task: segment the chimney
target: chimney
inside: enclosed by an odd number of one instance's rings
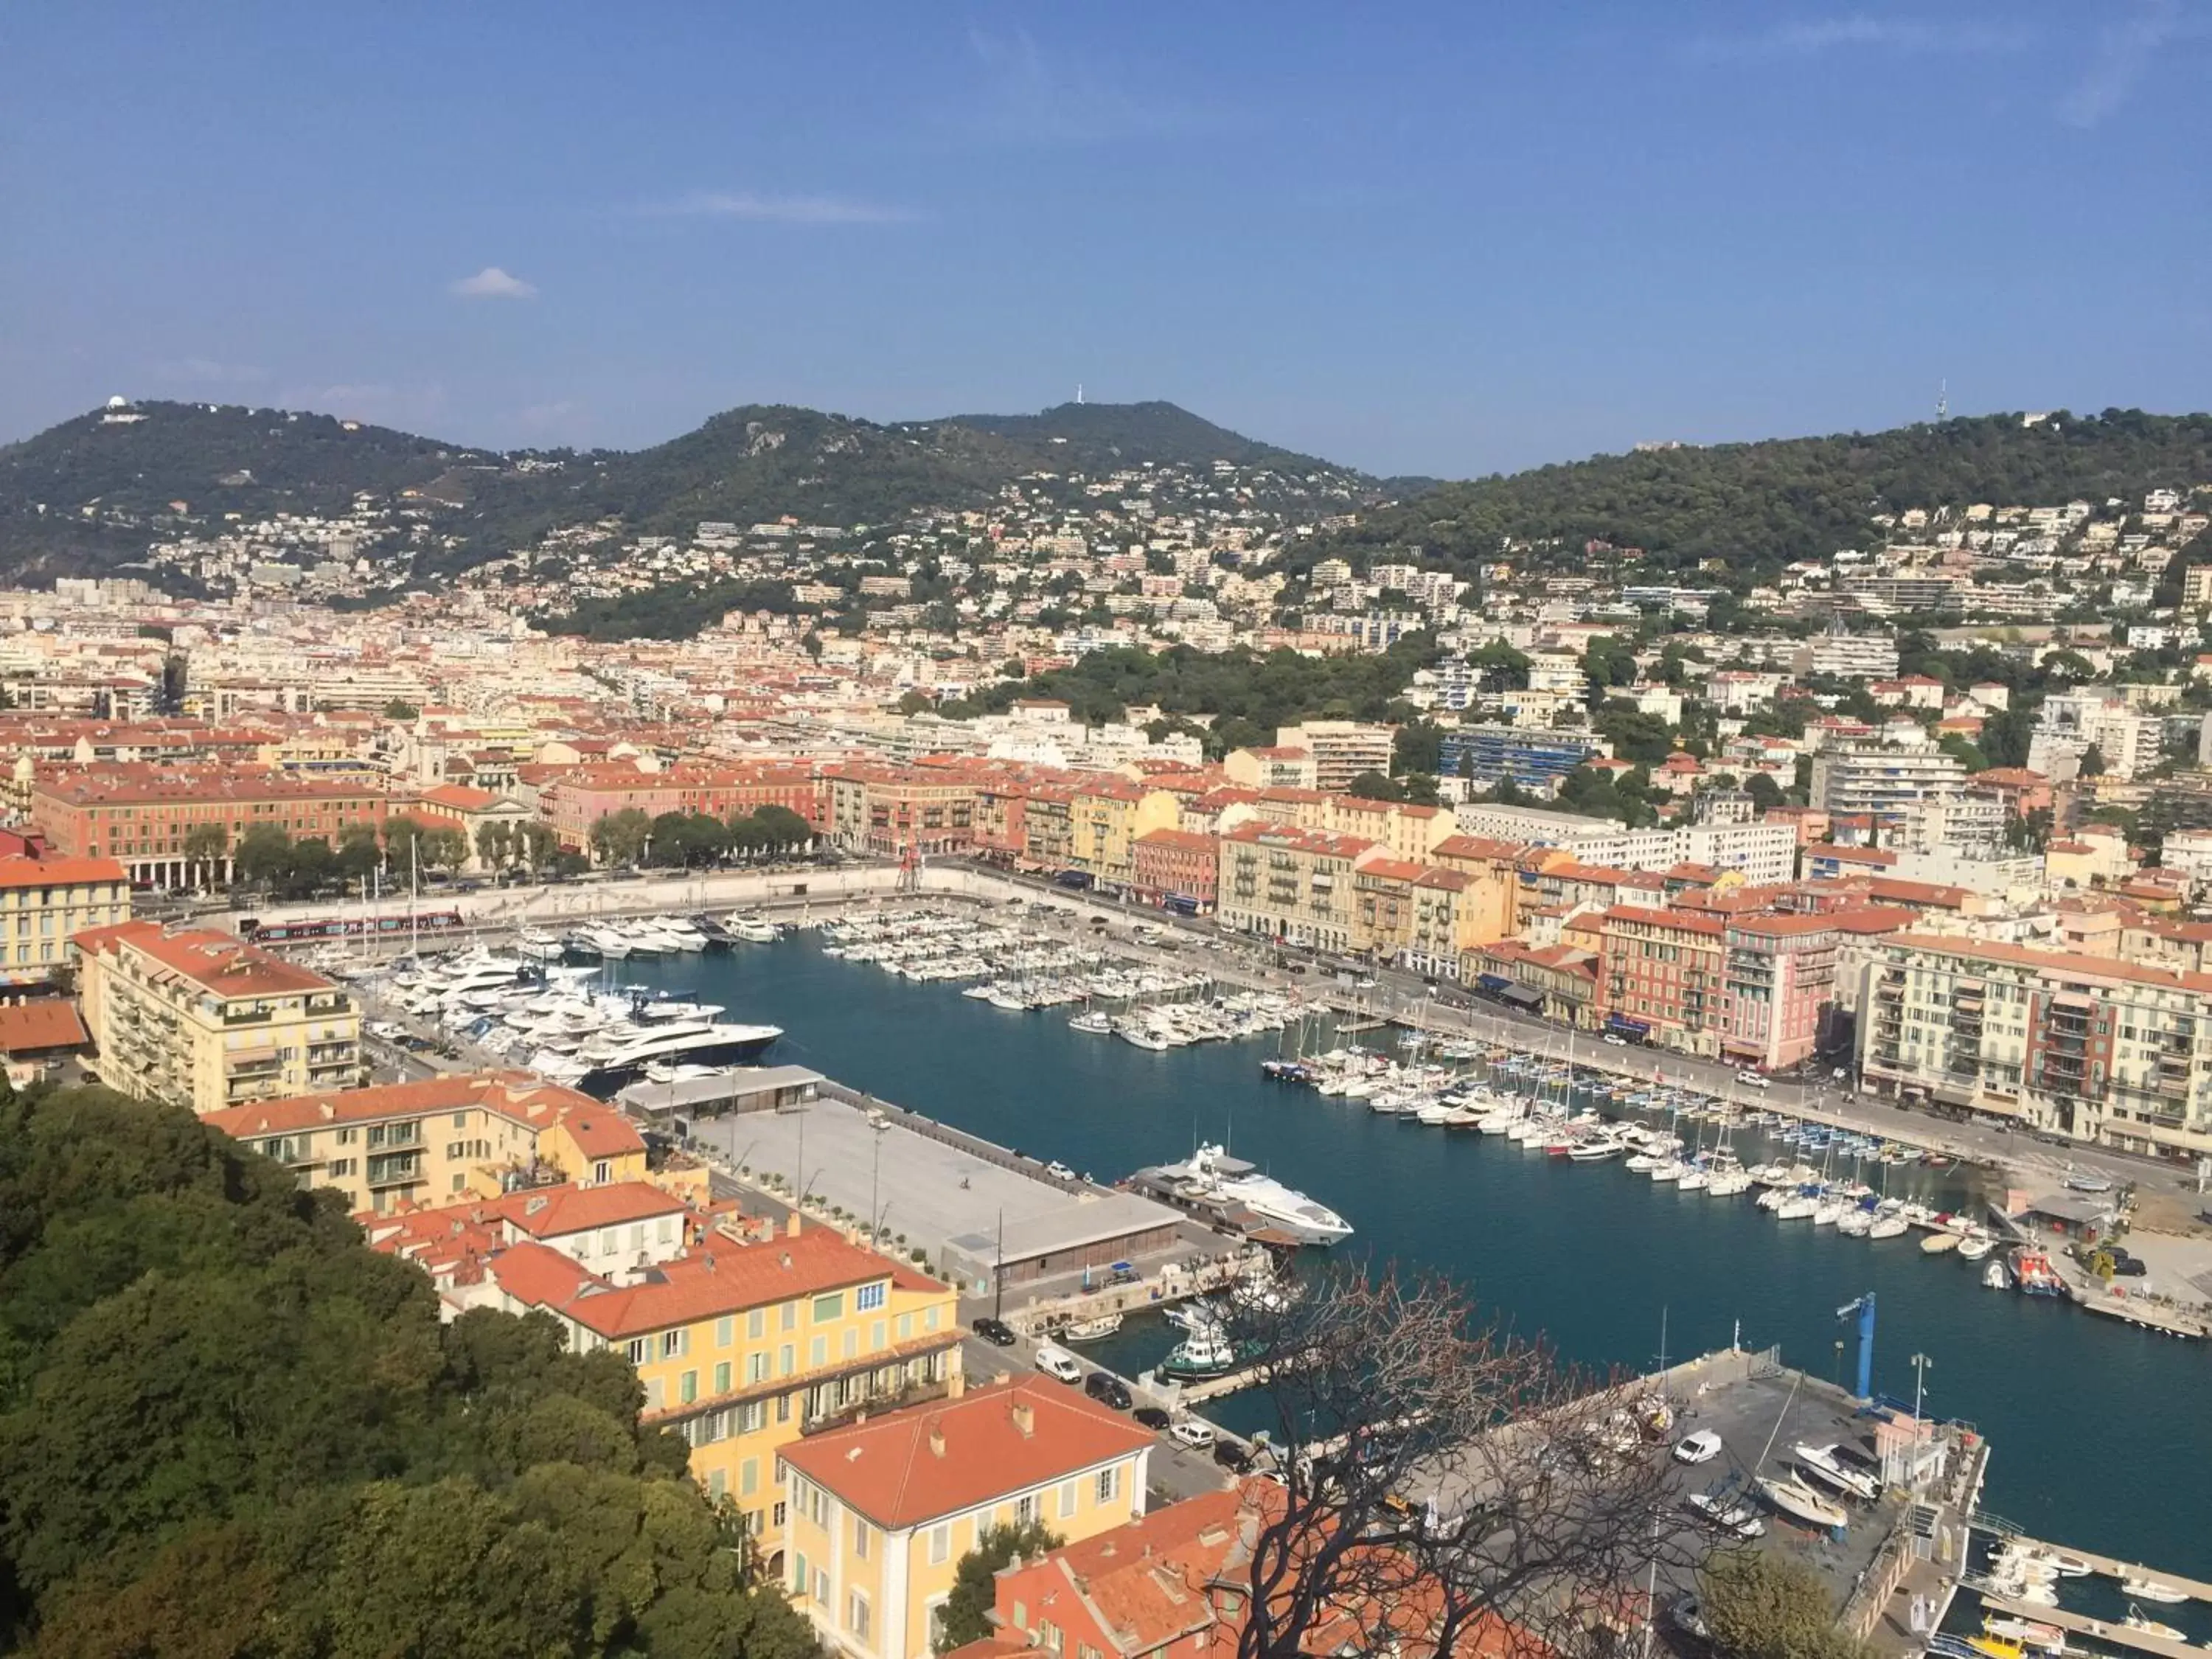
[[[947,1399],[957,1401],[964,1396],[966,1383],[964,1371],[956,1369],[947,1378]],[[954,1353],[957,1358],[958,1351],[955,1349]]]
[[[803,1224],[801,1214],[795,1206],[788,1216],[787,1226],[787,1236],[795,1237],[800,1234]]]
[[[928,1438],[929,1449],[933,1456],[940,1459],[945,1457],[946,1450],[946,1443],[940,1425],[933,1423],[931,1427]]]
[[[1035,1417],[1033,1407],[1027,1400],[1016,1401],[1012,1410],[1012,1417],[1017,1431],[1026,1439],[1034,1436]]]

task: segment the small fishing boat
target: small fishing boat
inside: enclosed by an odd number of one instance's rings
[[[2176,1643],[2186,1643],[2186,1634],[2173,1626],[2148,1617],[2131,1604],[2122,1622],[2124,1627],[2137,1633],[2156,1637]]]
[[[1996,1240],[1990,1234],[1981,1231],[1963,1237],[1957,1249],[1957,1254],[1961,1260],[1971,1261],[1981,1261],[1989,1255],[1996,1247]]]
[[[1118,1310],[1072,1321],[1058,1328],[1054,1334],[1058,1340],[1069,1343],[1079,1343],[1101,1340],[1117,1333],[1123,1326],[1123,1316]]]
[[[1698,1492],[1690,1494],[1685,1501],[1715,1527],[1744,1540],[1762,1536],[1765,1529],[1764,1522],[1749,1505],[1736,1500],[1731,1493]]]
[[[2138,1569],[2133,1572],[2122,1575],[2121,1592],[2133,1600],[2164,1604],[2178,1604],[2190,1600],[2189,1594],[2179,1588],[2150,1577],[2145,1570]]]
[[[1957,1249],[1961,1242],[1961,1235],[1946,1231],[1939,1231],[1931,1233],[1923,1239],[1920,1247],[1923,1254],[1931,1255],[1947,1253]]]
[[[1985,1287],[2001,1291],[2009,1290],[2011,1286],[2010,1273],[2004,1262],[1999,1259],[1988,1262],[1983,1271],[1982,1282]]]

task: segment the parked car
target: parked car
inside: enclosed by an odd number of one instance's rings
[[[1198,1419],[1187,1418],[1173,1423],[1170,1430],[1170,1436],[1182,1444],[1194,1449],[1206,1449],[1214,1445],[1218,1437],[1217,1432],[1212,1425]]]
[[[1736,1074],[1736,1080],[1742,1085],[1764,1090],[1770,1086],[1770,1079],[1758,1072],[1747,1068],[1740,1070]]]
[[[1170,1426],[1171,1419],[1169,1412],[1155,1406],[1142,1406],[1135,1408],[1132,1413],[1133,1419],[1143,1426],[1156,1431],[1164,1431]]]
[[[1068,1166],[1056,1160],[1046,1165],[1046,1173],[1054,1179],[1064,1182],[1073,1182],[1076,1178],[1076,1173]]]
[[[971,1322],[971,1328],[975,1334],[995,1346],[1005,1347],[1014,1346],[1017,1339],[1012,1328],[1000,1319],[983,1316]]]
[[[1626,1038],[1615,1033],[1605,1033],[1601,1039],[1605,1045],[1617,1047],[1625,1047],[1629,1046]]]
[[[1233,1440],[1223,1438],[1217,1440],[1212,1451],[1213,1462],[1220,1467],[1237,1474],[1249,1473],[1252,1462],[1251,1454]]]
[[[1086,1395],[1115,1410],[1128,1410],[1132,1403],[1131,1393],[1120,1379],[1107,1371],[1094,1370],[1086,1376],[1084,1385]]]

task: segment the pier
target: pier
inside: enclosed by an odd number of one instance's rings
[[[2185,1640],[2179,1641],[2127,1626],[2124,1623],[2095,1620],[2063,1608],[2014,1600],[1988,1590],[1976,1589],[1985,1608],[1992,1613],[2046,1624],[2074,1635],[2086,1636],[2166,1659],[2203,1659],[2203,1650]]]

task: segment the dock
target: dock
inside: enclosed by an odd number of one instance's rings
[[[2050,1625],[2070,1634],[2086,1636],[2166,1659],[2203,1659],[2203,1650],[2185,1640],[2178,1641],[2130,1628],[2121,1623],[2097,1620],[2059,1607],[2018,1601],[1990,1591],[1976,1589],[1986,1609],[1991,1613]]]
[[[2181,1573],[2171,1572],[2069,1545],[2057,1545],[2030,1538],[1991,1516],[1978,1516],[1973,1523],[1978,1530],[1995,1533],[2023,1547],[2074,1556],[2088,1564],[2094,1573],[2119,1581],[2136,1574],[2170,1586],[2198,1601],[2212,1605],[2212,1583]]]

